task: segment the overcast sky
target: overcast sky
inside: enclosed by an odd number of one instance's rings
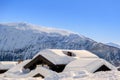
[[[26,22],[30,23],[44,26],[48,27],[52,27],[69,30],[70,31],[76,32],[85,36],[93,39],[99,42],[107,43],[108,42],[112,42],[120,44],[120,0],[0,0],[0,23],[5,22]]]

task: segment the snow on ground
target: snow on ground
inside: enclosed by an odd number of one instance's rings
[[[118,71],[107,71],[105,72],[99,72],[91,74],[89,74],[89,75],[85,77],[81,77],[80,75],[74,75],[70,77],[59,79],[62,80],[120,80],[120,72]]]
[[[18,78],[20,79],[16,78],[10,78],[0,77],[0,80],[120,80],[120,72],[118,71],[114,71],[116,70],[112,71],[100,72],[95,73],[91,74],[93,73],[89,73],[85,71],[71,72],[67,72],[59,73],[58,75],[50,76],[44,79],[38,78],[31,78],[33,77],[25,78]]]
[[[28,77],[30,78],[18,78],[20,79],[16,78],[0,78],[0,80],[44,80],[40,78],[34,78]]]
[[[11,68],[16,65],[17,65],[18,62],[10,61],[0,61],[0,69],[3,70],[1,69],[5,70],[4,69],[6,70]]]

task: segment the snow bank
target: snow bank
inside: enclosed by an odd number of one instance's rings
[[[18,78],[20,79],[16,78],[0,78],[0,80],[44,80],[40,78],[34,78],[30,77],[28,78]]]
[[[120,80],[120,72],[115,70],[111,71],[102,72],[98,72],[93,74],[89,73],[88,72],[83,70],[84,71],[74,71],[76,72],[73,71],[60,73],[58,74],[49,76],[44,79],[38,78],[31,78],[33,77],[25,78],[19,78],[19,80]],[[18,80],[18,78],[10,78],[0,77],[0,80]]]
[[[70,76],[72,77],[62,78],[58,80],[120,80],[120,72],[118,71],[109,71],[107,72],[98,72],[94,74],[92,74],[88,76],[80,78],[79,76],[79,78],[75,77]]]
[[[30,60],[26,60],[24,61],[10,69],[6,72],[5,71],[4,75],[1,76],[12,77],[16,77],[23,74],[23,73],[22,69],[23,71],[23,66],[27,64]]]
[[[9,69],[15,66],[15,64],[16,66],[18,62],[10,61],[0,61],[0,67],[1,71],[3,69]]]

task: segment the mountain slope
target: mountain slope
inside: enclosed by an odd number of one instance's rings
[[[120,45],[119,45],[115,43],[109,42],[111,43],[107,43],[105,44],[111,46],[115,47],[120,48]]]
[[[93,40],[78,34],[68,31],[55,29],[51,28],[39,27],[35,25],[24,23],[7,23],[5,24],[0,24],[0,60],[16,60],[32,58],[36,53],[43,49],[51,48],[64,49],[85,49],[90,51],[94,53],[100,57],[105,59],[112,63],[113,64],[117,66],[118,64],[119,66],[120,58],[120,49],[111,46],[105,45],[101,43],[98,43]]]

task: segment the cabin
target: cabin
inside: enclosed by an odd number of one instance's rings
[[[30,71],[36,68],[37,65],[41,65],[43,67],[47,67],[47,68],[57,72],[62,72],[66,65],[67,64],[75,59],[68,56],[66,54],[62,54],[64,53],[60,51],[62,50],[52,50],[48,49],[50,50],[44,50],[39,53],[36,55],[35,56],[29,63],[24,66],[24,69],[30,69]]]
[[[65,67],[64,72],[69,71],[76,71],[85,70],[91,73],[93,73],[101,71],[105,71],[116,70],[116,67],[115,67],[111,64],[104,60],[99,58],[89,58],[91,59],[88,58],[86,59],[78,59],[71,62]]]
[[[24,69],[23,67],[31,61],[31,58],[30,60],[26,60],[22,62],[19,64],[18,64],[10,69],[6,72],[4,74],[5,77],[9,77],[14,78],[14,77],[19,78],[23,78],[32,77],[37,78],[35,77],[44,78],[48,76],[55,75],[58,74],[56,72],[51,70],[46,67],[40,66],[42,65],[37,65],[35,69],[30,71],[29,69]]]
[[[86,50],[69,50],[53,49],[46,49],[48,50],[44,50],[40,52],[36,55],[35,56],[31,61],[24,66],[24,69],[29,69],[30,71],[35,69],[37,65],[42,65],[40,66],[45,67],[51,70],[59,73],[60,72],[67,71],[65,70],[70,69],[68,70],[69,72],[72,68],[74,71],[74,67],[76,70],[77,68],[82,69],[83,69],[83,68],[87,70],[88,69],[90,68],[86,68],[86,67],[91,66],[90,69],[96,69],[93,71],[89,71],[93,73],[95,72],[102,71],[108,71],[112,69],[115,69],[115,67],[106,61],[102,59],[99,58],[99,57],[92,53]],[[79,63],[75,64],[78,60]],[[72,66],[72,67],[69,65],[74,65],[75,67]],[[110,67],[109,69],[109,66],[112,66],[112,68]],[[95,65],[97,66],[96,68]],[[99,64],[97,65],[95,64]],[[83,65],[84,67],[82,67]]]
[[[58,72],[62,72],[66,64],[62,63],[64,64],[55,64],[42,56],[43,55],[39,55],[33,59],[27,64],[24,66],[24,69],[30,69],[30,71],[35,69],[37,66],[41,65],[41,66],[52,70]]]
[[[9,70],[10,68],[14,67],[17,63],[18,62],[8,61],[1,61],[0,64],[0,74],[2,74]]]
[[[62,72],[67,64],[72,61],[79,58],[98,58],[97,56],[88,51],[84,50],[68,50],[54,49],[49,49],[41,51],[36,55],[35,56],[29,63],[24,66],[25,69],[30,69],[30,71],[36,68],[37,65],[42,65],[44,67],[46,66],[50,69],[57,72]]]
[[[52,75],[56,75],[56,74],[61,72],[78,71],[85,70],[91,73],[94,73],[100,71],[107,71],[116,69],[115,67],[106,61],[100,58],[94,54],[86,50],[70,50],[54,49],[46,49],[44,50],[43,50],[36,54],[32,59],[28,60],[26,60],[20,63],[6,72],[4,75],[7,77],[15,77],[13,76],[20,77],[39,77],[44,78],[49,75],[49,76]]]

